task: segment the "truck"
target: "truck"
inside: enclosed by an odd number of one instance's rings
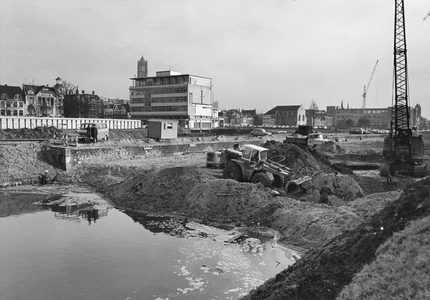
[[[295,133],[297,134],[304,135],[308,135],[313,132],[313,128],[312,126],[304,125],[299,125]]]
[[[308,146],[308,148],[312,149],[317,145],[322,144],[329,141],[326,136],[325,136],[321,133],[311,133],[306,136],[305,136],[298,134],[287,136],[286,137],[284,141],[284,143],[291,143],[295,144]]]

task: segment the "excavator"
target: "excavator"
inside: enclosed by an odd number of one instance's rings
[[[404,9],[404,0],[396,0],[395,19],[394,58],[394,84],[395,90],[393,94],[394,98],[393,100],[394,104],[389,136],[384,139],[383,148],[383,153],[386,163],[381,166],[380,175],[386,177],[398,174],[407,176],[420,177],[426,176],[426,165],[423,161],[424,151],[424,143],[421,135],[414,134],[410,125],[410,109],[408,101],[408,79],[407,64],[406,39]]]

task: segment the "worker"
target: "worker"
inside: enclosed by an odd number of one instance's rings
[[[41,174],[40,183],[41,184],[43,185],[48,183],[48,170],[45,170],[44,174],[42,176]]]
[[[392,189],[393,181],[391,174],[389,173],[387,176],[387,189],[390,190]]]
[[[90,143],[91,141],[92,133],[91,129],[90,124],[88,124],[86,130],[87,143]]]
[[[327,182],[328,181],[324,181],[324,183],[322,187],[320,189],[320,196],[319,203],[324,204],[328,204],[328,195],[332,194],[331,189],[328,187]]]
[[[92,129],[91,127],[92,133],[93,143],[97,143],[98,139],[98,130],[97,125],[93,124],[95,125],[92,125]]]
[[[340,178],[338,177],[338,173],[336,170],[334,173],[334,188],[336,192],[337,190],[337,188],[340,187]]]

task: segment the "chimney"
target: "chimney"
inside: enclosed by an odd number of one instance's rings
[[[93,96],[95,93],[95,91],[92,91]]]
[[[82,94],[85,94],[85,90],[82,90]]]

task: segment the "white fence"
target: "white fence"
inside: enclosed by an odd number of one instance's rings
[[[132,129],[141,128],[141,120],[119,119],[101,119],[79,118],[62,118],[40,117],[29,117],[7,116],[0,116],[0,130],[11,129],[20,129],[24,128],[33,129],[37,127],[47,126],[50,127],[52,126],[61,129],[78,129],[82,123],[91,122],[99,122],[106,123],[109,129]]]

